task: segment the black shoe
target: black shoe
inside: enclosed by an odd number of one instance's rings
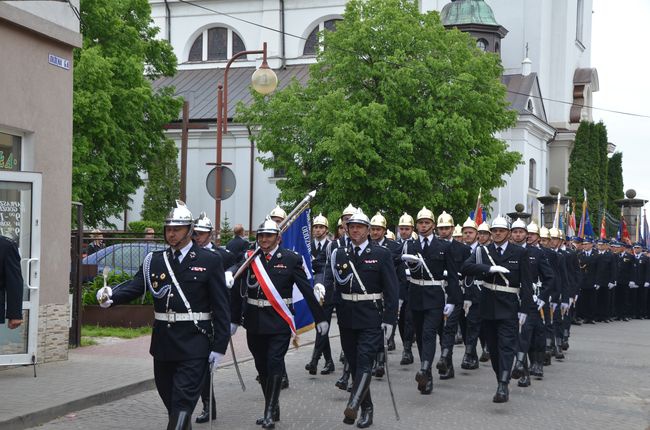
[[[350,376],[350,372],[349,365],[347,361],[344,362],[344,367],[342,376],[335,382],[335,386],[340,389],[344,391],[348,389],[348,381]]]
[[[186,411],[180,411],[171,416],[168,423],[167,430],[187,430],[191,429],[191,414]]]
[[[558,339],[557,337],[556,342],[554,349],[554,355],[557,360],[562,360],[566,357],[564,355],[561,347],[562,341],[559,337]]]
[[[571,324],[573,325],[580,326],[583,324],[582,321],[575,319],[577,320],[572,320]]]
[[[493,402],[496,403],[503,403],[508,402],[509,398],[509,395],[508,384],[504,382],[500,382],[499,381],[497,390],[493,398]]]
[[[327,375],[334,372],[335,371],[335,367],[334,362],[330,359],[331,360],[327,360],[323,368],[320,373],[322,375]]]
[[[586,320],[585,319],[584,324],[592,324],[592,325],[596,323],[593,320],[589,319],[590,320]]]
[[[447,372],[443,374],[440,374],[439,379],[441,380],[445,380],[452,379],[455,377],[454,368],[452,363],[449,363],[447,367]]]
[[[281,384],[281,389],[285,389],[289,388],[289,381],[287,373],[286,372],[282,375]]]
[[[439,360],[436,365],[436,369],[438,369],[438,373],[441,375],[446,374],[448,371],[448,358],[450,354],[450,349],[448,348],[443,348]]]
[[[357,423],[357,428],[367,428],[371,426],[373,422],[373,406],[372,405],[361,408],[361,415]]]
[[[341,351],[339,357],[339,361],[343,364],[345,364],[345,356],[343,351]]]
[[[624,322],[628,322],[631,320],[627,317],[624,317],[623,320]]]
[[[523,352],[518,352],[516,356],[516,360],[513,368],[512,371],[511,377],[514,379],[519,379],[523,377],[525,368],[524,365],[525,353]]]
[[[550,349],[548,347],[544,353],[544,357],[543,364],[544,366],[548,366],[551,365],[551,360],[552,354]]]
[[[267,393],[268,401],[265,407],[264,417],[261,423],[262,428],[271,429],[275,428],[275,421],[279,421],[279,395],[281,390],[283,377],[279,375],[272,375],[267,382]]]
[[[305,370],[307,370],[310,375],[316,375],[317,373],[317,361],[311,361],[305,365]]]
[[[422,395],[428,395],[432,393],[433,387],[433,380],[432,376],[431,371],[428,371],[427,381],[423,390],[419,390]]]
[[[462,360],[461,364],[461,368],[467,370],[471,370],[472,368],[472,358],[473,358],[470,354],[466,353],[465,353]]]
[[[375,365],[372,370],[372,375],[378,378],[380,378],[384,376],[385,370],[385,354],[382,350],[381,352],[377,353],[376,358]]]
[[[484,350],[481,355],[479,359],[480,362],[486,362],[490,361],[490,355],[488,351]]]
[[[387,346],[387,350],[390,351],[392,351],[396,349],[396,345],[393,338],[391,337],[388,342]]]
[[[357,375],[354,381],[353,388],[347,405],[344,411],[344,416],[348,420],[344,422],[349,424],[352,420],[352,424],[356,420],[359,407],[367,394],[371,380],[371,375],[368,371]]]
[[[428,378],[430,363],[426,361],[422,363],[421,368],[416,374],[415,379],[418,384],[417,386],[418,390],[422,392],[425,388],[428,382],[429,376]]]
[[[209,417],[210,415],[209,410],[209,406],[210,406],[208,401],[203,401],[203,409],[201,413],[196,417],[195,422],[198,423],[205,423],[209,421]],[[217,416],[216,405],[216,403],[213,398],[212,407],[212,420],[216,420]]]
[[[565,351],[569,349],[569,344],[568,339],[564,339],[561,344],[561,347],[563,351]]]
[[[413,363],[414,362],[414,358],[410,348],[407,351],[406,347],[403,352],[402,357],[400,363],[400,365],[408,365]]]
[[[527,371],[519,380],[517,385],[520,387],[527,387],[531,385],[530,376]]]

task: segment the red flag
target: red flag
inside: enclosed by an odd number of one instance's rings
[[[621,228],[622,232],[621,233],[621,237],[622,241],[628,244],[631,244],[631,241],[629,232],[627,226],[627,224],[624,217],[622,215],[621,220]]]
[[[480,190],[478,195],[476,208],[474,214],[474,220],[477,226],[481,225],[483,222],[483,218],[481,200],[481,190]]]
[[[601,222],[600,233],[600,238],[602,239],[606,239],[607,237],[606,226],[605,215],[603,214]]]

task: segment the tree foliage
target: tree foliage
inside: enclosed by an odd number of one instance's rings
[[[141,219],[162,222],[179,195],[179,173],[177,163],[177,156],[178,152],[174,142],[167,139],[161,151],[157,153],[153,156],[153,162],[148,174],[148,179],[145,190],[143,206],[141,213]]]
[[[509,152],[505,143],[494,137],[495,132],[513,125],[517,114],[507,109],[504,86],[500,82],[502,69],[498,55],[482,53],[468,34],[444,28],[437,12],[420,13],[416,2],[405,0],[353,0],[347,3],[343,20],[337,23],[336,31],[322,34],[324,49],[319,52],[317,63],[311,66],[309,82],[304,87],[296,82],[268,97],[258,96],[250,107],[239,106],[239,121],[259,127],[255,140],[260,151],[265,154],[260,159],[265,168],[284,169],[287,179],[278,182],[282,201],[288,204],[298,201],[311,189],[323,184],[315,200],[315,212],[332,213],[351,202],[369,212],[382,211],[391,223],[405,210],[414,213],[424,205],[440,212],[443,208],[463,219],[475,203],[480,185],[486,191],[504,184],[503,175],[512,172],[521,158],[519,153]]]
[[[151,80],[161,76],[172,76],[175,72],[176,60],[169,43],[154,38],[159,29],[151,25],[151,9],[147,0],[81,0],[83,47],[74,52],[73,199],[85,204],[84,214],[87,225],[94,226],[105,222],[111,216],[121,214],[128,205],[128,196],[143,184],[140,173],[149,171],[156,158],[151,156],[160,153],[166,145],[162,126],[177,117],[182,102],[172,97],[172,88],[166,88],[154,93],[151,86]]]
[[[620,213],[620,208],[614,201],[624,198],[624,188],[622,164],[622,152],[615,152],[609,160],[608,165],[608,211],[615,216]]]

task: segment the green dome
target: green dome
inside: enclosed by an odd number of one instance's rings
[[[443,25],[450,26],[468,24],[500,25],[496,21],[491,7],[483,0],[452,0],[452,2],[444,6],[440,14]]]

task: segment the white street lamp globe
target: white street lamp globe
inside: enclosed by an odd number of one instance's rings
[[[276,89],[278,82],[277,76],[273,70],[268,67],[269,66],[264,64],[254,72],[252,76],[252,85],[256,92],[265,95],[272,93]]]

